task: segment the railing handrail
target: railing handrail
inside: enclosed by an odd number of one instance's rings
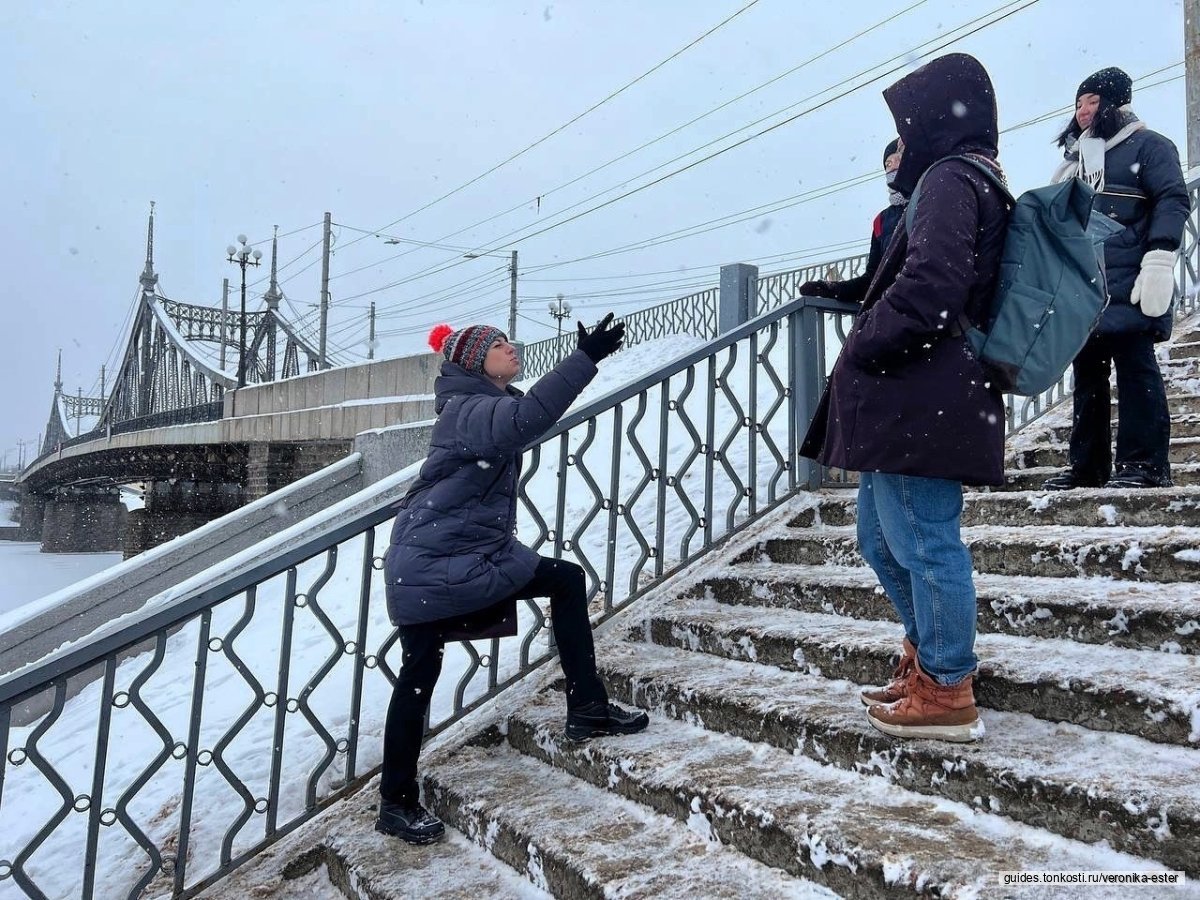
[[[740,341],[773,322],[806,308],[835,313],[852,313],[858,309],[856,304],[831,299],[802,296],[749,320],[745,323],[711,340],[638,380],[625,385],[567,415],[540,439],[526,446],[527,450],[538,444],[546,442],[577,426],[638,395],[649,387],[656,385]]]
[[[119,630],[83,638],[70,649],[35,662],[0,678],[0,704],[21,700],[23,694],[39,689],[38,685],[49,679],[77,673],[95,665],[114,653],[136,644],[205,608],[237,594],[251,585],[309,559],[348,537],[379,524],[394,515],[395,496],[382,497],[357,516],[311,537],[194,594],[184,596],[131,622]],[[415,464],[388,478],[363,490],[383,494],[415,476]],[[305,520],[263,540],[275,544],[285,543],[291,535],[313,527]],[[231,561],[258,553],[256,544],[234,555]],[[315,515],[330,515],[332,507]],[[338,504],[352,503],[353,496]]]
[[[276,556],[271,557],[193,595],[184,597],[115,632],[82,639],[77,645],[57,656],[52,656],[0,678],[0,704],[21,699],[23,695],[37,691],[47,680],[77,673],[95,665],[112,654],[134,645],[214,604],[312,557],[351,536],[385,521],[394,514],[395,497],[387,497],[349,521],[314,536]],[[620,387],[565,417],[542,437],[528,445],[525,450],[547,443],[574,427],[623,403],[650,387],[668,380],[679,373],[759,331],[764,327],[807,307],[837,313],[853,312],[854,305],[835,300],[802,296],[761,315],[710,341],[635,382]],[[392,484],[385,480],[367,489],[383,492]]]

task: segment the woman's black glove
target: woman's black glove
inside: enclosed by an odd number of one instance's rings
[[[809,281],[800,286],[799,293],[804,296],[833,299],[837,299],[837,292],[834,286],[834,283],[826,280],[816,280],[814,281]]]
[[[594,363],[598,363],[616,351],[624,339],[625,333],[625,322],[620,322],[611,328],[610,325],[614,317],[612,313],[608,313],[589,333],[581,321],[577,323],[578,333],[578,348],[584,352]]]

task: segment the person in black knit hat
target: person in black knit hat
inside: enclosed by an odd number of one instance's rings
[[[1152,345],[1171,336],[1176,285],[1174,271],[1190,204],[1177,150],[1169,139],[1147,128],[1132,111],[1132,79],[1120,68],[1105,68],[1084,79],[1077,90],[1076,111],[1057,140],[1066,157],[1053,176],[1055,182],[1078,177],[1097,190],[1094,208],[1125,228],[1105,241],[1103,259],[1109,302],[1096,329],[1073,363],[1074,405],[1068,470],[1046,480],[1044,489],[1063,490],[1081,487],[1139,488],[1171,486],[1169,455],[1170,423],[1165,386]],[[1119,411],[1114,469],[1111,440],[1110,371],[1116,368]]]
[[[903,146],[898,137],[889,143],[884,150],[883,165],[889,189],[889,206],[877,215],[873,223],[870,247],[867,264],[862,274],[853,278],[839,281],[831,280],[818,280],[806,282],[799,290],[802,295],[828,298],[860,303],[864,297],[893,234],[905,211],[907,198],[891,186],[901,161]]]

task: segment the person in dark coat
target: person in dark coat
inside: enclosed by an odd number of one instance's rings
[[[1045,481],[1045,488],[1055,490],[1106,485],[1117,489],[1171,485],[1169,456],[1170,422],[1165,386],[1152,345],[1171,336],[1176,285],[1175,267],[1190,204],[1177,150],[1169,139],[1147,128],[1131,110],[1132,81],[1124,71],[1109,67],[1089,77],[1078,87],[1075,114],[1058,139],[1066,158],[1053,177],[1056,182],[1079,176],[1097,191],[1094,208],[1126,227],[1104,243],[1104,268],[1110,301],[1096,330],[1074,362],[1073,426],[1070,442],[1070,469]],[[1115,474],[1111,442],[1110,373],[1115,364],[1119,400]]]
[[[883,92],[905,147],[894,186],[908,197],[925,174],[910,234],[902,221],[836,363],[801,452],[829,466],[861,472],[857,514],[859,547],[896,609],[905,632],[901,662],[891,685],[863,694],[872,726],[894,736],[969,741],[983,734],[972,691],[976,609],[971,556],[960,536],[963,484],[996,485],[1003,483],[1004,403],[956,324],[961,314],[979,324],[997,282],[1008,212],[1006,199],[972,163],[945,157],[968,155],[1000,175],[996,101],[990,78],[978,60],[964,54],[948,54],[919,68]]]
[[[872,224],[872,235],[867,263],[863,272],[856,277],[840,281],[830,280],[817,280],[807,282],[800,287],[800,295],[835,299],[855,303],[861,303],[871,283],[898,224],[903,217],[907,203],[907,196],[895,189],[894,184],[901,157],[900,142],[898,138],[889,143],[884,150],[883,165],[889,191],[889,205],[877,215]]]
[[[386,595],[390,619],[398,628],[403,654],[385,725],[380,812],[375,828],[416,844],[440,839],[445,827],[418,800],[417,765],[427,711],[440,670],[445,642],[517,634],[516,604],[519,599],[549,597],[551,622],[566,682],[567,736],[574,740],[640,731],[648,725],[648,715],[610,703],[596,668],[583,568],[566,560],[542,558],[515,537],[518,482],[524,448],[548,432],[597,373],[597,363],[617,350],[624,336],[624,323],[613,326],[610,313],[589,333],[580,322],[578,348],[523,394],[510,385],[521,368],[515,349],[499,329],[479,324],[455,332],[445,325],[434,329],[429,343],[446,358],[435,384],[435,422],[428,456],[399,507],[385,559]]]

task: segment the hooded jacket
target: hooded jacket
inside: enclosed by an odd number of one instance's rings
[[[1002,398],[955,325],[961,313],[978,323],[995,289],[1008,216],[1006,201],[978,169],[953,159],[936,166],[924,183],[911,235],[901,221],[832,373],[800,453],[841,469],[950,479],[977,485],[1003,484],[1004,411]],[[995,165],[998,143],[997,110],[991,81],[979,61],[965,54],[948,54],[918,69],[883,92],[905,147],[894,186],[908,197],[925,171],[947,156],[969,154]]]
[[[385,560],[385,582],[389,615],[394,625],[412,625],[450,619],[456,629],[515,594],[532,579],[540,559],[536,552],[518,542],[515,534],[518,485],[523,449],[551,429],[598,371],[586,353],[576,350],[523,394],[514,388],[502,389],[483,376],[446,361],[434,385],[437,419],[432,432],[430,451],[415,482],[399,506]]]

